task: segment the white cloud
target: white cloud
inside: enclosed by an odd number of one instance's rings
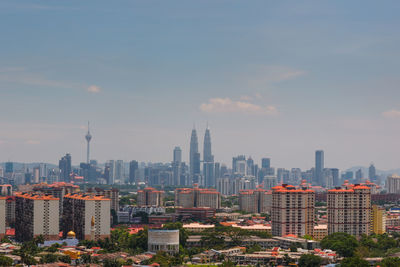
[[[391,109],[393,110],[389,110],[382,113],[383,116],[387,118],[400,118],[400,112],[399,110]]]
[[[256,87],[263,87],[272,84],[290,80],[304,75],[306,74],[306,71],[283,66],[265,65],[256,67],[251,74],[246,77],[250,85]]]
[[[244,101],[235,101],[229,98],[212,98],[206,103],[202,103],[200,106],[200,110],[204,112],[211,113],[230,113],[234,112],[251,114],[270,115],[274,115],[278,114],[278,109],[274,106],[263,106],[248,102]]]
[[[93,93],[99,93],[101,90],[101,88],[95,85],[92,85],[88,87],[87,90],[88,92]]]

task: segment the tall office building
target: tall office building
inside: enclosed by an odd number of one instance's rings
[[[247,160],[247,165],[246,169],[247,167],[246,175],[251,176],[255,176],[254,163],[254,161],[250,156]]]
[[[138,184],[139,180],[138,178],[139,174],[139,169],[138,162],[134,160],[129,163],[129,183],[132,184]]]
[[[281,186],[277,186],[272,189],[272,234],[276,236],[282,236],[290,234],[297,235],[295,236],[313,235],[314,223],[315,197],[315,191],[305,188],[296,188],[292,185],[282,184]]]
[[[14,171],[14,167],[13,162],[6,162],[5,165],[5,173],[8,174],[13,173]]]
[[[266,169],[271,167],[270,162],[270,158],[262,158],[261,161],[261,168],[266,168]]]
[[[71,156],[68,152],[64,157],[63,156],[59,162],[59,171],[60,169],[59,177],[59,181],[70,182],[70,176],[72,171],[71,162]]]
[[[236,157],[233,157],[232,162],[232,174],[235,174],[246,175],[246,169],[247,165],[246,158],[244,155],[240,155]]]
[[[369,167],[369,180],[373,182],[377,180],[376,169],[373,163],[371,163],[371,165]]]
[[[355,174],[356,183],[361,183],[363,178],[363,173],[361,168],[357,170]]]
[[[16,198],[15,216],[19,219],[15,222],[15,239],[20,242],[29,241],[41,234],[45,240],[59,240],[59,199],[48,195],[25,193],[17,193]]]
[[[338,187],[334,189],[328,190],[327,207],[328,205],[328,233],[331,234],[337,232],[343,232],[357,236],[364,234],[368,235],[370,233],[371,213],[371,195],[370,188],[364,185],[354,184],[349,184],[346,180],[342,188]]]
[[[0,239],[1,239],[5,236],[6,230],[6,197],[1,197],[0,195]]]
[[[208,129],[208,125],[205,132],[203,147],[203,167],[204,185],[207,187],[215,187],[216,183],[215,179],[214,164],[214,156],[212,155],[211,144],[211,137],[209,127]]]
[[[315,184],[319,185],[323,185],[323,178],[324,160],[324,151],[322,150],[317,150],[315,153]]]
[[[190,179],[193,183],[197,183],[199,182],[200,170],[200,154],[198,151],[198,141],[196,129],[193,128],[191,135],[190,146],[190,150],[189,169]]]
[[[86,163],[89,164],[90,162],[90,142],[92,138],[92,135],[90,134],[89,123],[88,121],[88,131],[86,135],[85,134],[85,138],[87,142],[87,159]]]
[[[165,192],[149,187],[147,187],[142,190],[138,190],[137,206],[141,207],[146,206],[154,206],[159,207],[164,206],[164,198]]]
[[[194,188],[179,188],[175,189],[175,206],[186,208],[201,207],[207,207],[215,209],[219,209],[221,206],[221,194],[214,189],[201,189],[196,187]]]
[[[339,169],[335,168],[331,168],[330,170],[332,175],[333,186],[336,187],[334,186],[339,186],[340,184],[339,173]]]
[[[180,147],[175,147],[173,153],[173,162],[177,162],[181,163],[182,161],[182,151]]]
[[[115,178],[117,181],[118,179],[120,183],[124,183],[125,181],[125,173],[124,164],[123,160],[117,160],[115,166]]]
[[[180,147],[175,147],[173,151],[173,157],[172,166],[173,178],[172,185],[173,185],[177,186],[182,185],[182,180],[181,176],[183,175],[182,162],[182,151]]]
[[[76,238],[80,240],[94,240],[103,239],[110,236],[110,220],[111,200],[103,196],[98,196],[91,194],[81,194],[68,194],[64,196],[63,211],[63,223],[62,230],[65,238],[69,231],[74,231],[76,234]]]

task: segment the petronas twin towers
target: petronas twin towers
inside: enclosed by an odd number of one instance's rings
[[[191,134],[190,147],[190,175],[192,183],[207,187],[211,187],[215,186],[214,163],[214,156],[212,155],[211,144],[211,137],[209,128],[207,127],[205,133],[203,147],[203,175],[200,168],[201,163],[201,159],[200,154],[198,148],[198,140],[197,133],[194,127]]]

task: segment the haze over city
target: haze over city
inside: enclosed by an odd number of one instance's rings
[[[372,161],[378,169],[394,169],[400,167],[398,163],[400,116],[398,81],[399,44],[397,11],[400,4],[394,0],[383,4],[373,1],[354,2],[342,1],[329,2],[311,1],[252,1],[251,5],[246,1],[164,1],[155,5],[150,1],[123,1],[113,5],[106,1],[1,1],[0,8],[1,49],[0,58],[0,105],[2,129],[0,135],[0,161],[57,163],[60,157],[69,151],[75,165],[86,160],[86,122],[91,121],[91,157],[101,162],[111,159],[170,162],[174,146],[181,146],[184,161],[189,161],[190,134],[194,123],[201,141],[208,121],[210,127],[215,161],[230,164],[233,156],[244,154],[258,161],[263,157],[271,157],[273,166],[286,168],[297,167],[306,169],[314,166],[314,151],[320,149],[325,150],[325,166],[343,169],[359,165],[368,166]]]

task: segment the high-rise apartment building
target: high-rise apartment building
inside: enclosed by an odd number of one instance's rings
[[[372,233],[377,234],[384,234],[386,231],[386,212],[385,208],[377,206],[378,205],[373,205],[372,208],[372,230],[371,228]]]
[[[35,237],[42,235],[45,240],[59,240],[59,199],[49,195],[30,193],[16,193],[16,204],[15,211],[17,219],[15,223],[15,237],[17,241],[22,242],[31,240]]]
[[[89,193],[93,193],[98,196],[103,196],[108,199],[110,199],[110,208],[116,212],[120,211],[119,210],[119,190],[115,188],[108,189],[96,188],[98,187],[94,188],[91,188],[86,191]]]
[[[393,174],[389,176],[388,175],[386,182],[386,187],[388,191],[388,193],[399,194],[400,192],[400,176],[396,175],[397,174]]]
[[[6,232],[6,197],[0,197],[0,239],[3,238]]]
[[[221,194],[214,189],[201,189],[196,187],[194,188],[179,188],[175,189],[175,206],[186,208],[199,207],[207,207],[215,209],[219,209],[221,206]]]
[[[338,187],[334,189],[328,190],[327,204],[328,210],[328,233],[331,234],[337,232],[344,232],[356,236],[360,236],[364,234],[368,235],[370,233],[371,213],[371,195],[370,188],[364,185],[354,184],[356,185],[350,184],[346,180],[345,183],[342,187]]]
[[[14,166],[13,162],[6,162],[5,165],[5,174],[9,174],[14,172]]]
[[[313,235],[314,223],[315,197],[315,192],[305,187],[297,188],[291,185],[283,184],[281,186],[277,186],[272,189],[272,234],[276,236],[282,236],[290,234],[298,236]]]
[[[155,188],[147,187],[142,190],[138,190],[137,205],[141,207],[146,206],[155,206],[157,207],[164,206],[164,197],[165,193],[164,191],[156,190]]]
[[[272,201],[272,193],[269,191],[265,190],[261,188],[259,188],[255,190],[241,190],[239,193],[239,207],[241,211],[243,211],[253,213],[262,213],[269,212],[271,211]]]
[[[322,150],[317,150],[315,153],[315,184],[320,185],[324,184],[323,183],[323,178],[324,160],[324,151]]]
[[[68,231],[74,231],[76,234],[76,238],[80,240],[86,239],[87,240],[94,240],[103,239],[110,236],[110,209],[111,200],[103,196],[97,196],[93,194],[83,194],[79,193],[77,194],[68,194],[64,196],[63,219],[63,223],[62,230],[65,238]]]
[[[137,161],[134,160],[129,163],[129,183],[132,184],[138,184],[139,180],[139,166]]]
[[[71,155],[67,153],[64,157],[63,156],[59,162],[59,171],[60,169],[59,177],[59,181],[69,182],[70,180],[70,175],[72,171],[71,162]]]
[[[59,199],[59,214],[60,222],[61,224],[63,205],[63,201],[64,197],[66,194],[75,193],[79,192],[80,190],[79,186],[71,183],[61,182],[55,182],[57,183],[49,184],[40,184],[36,185],[33,189],[34,192],[43,194],[50,195],[58,199]]]

